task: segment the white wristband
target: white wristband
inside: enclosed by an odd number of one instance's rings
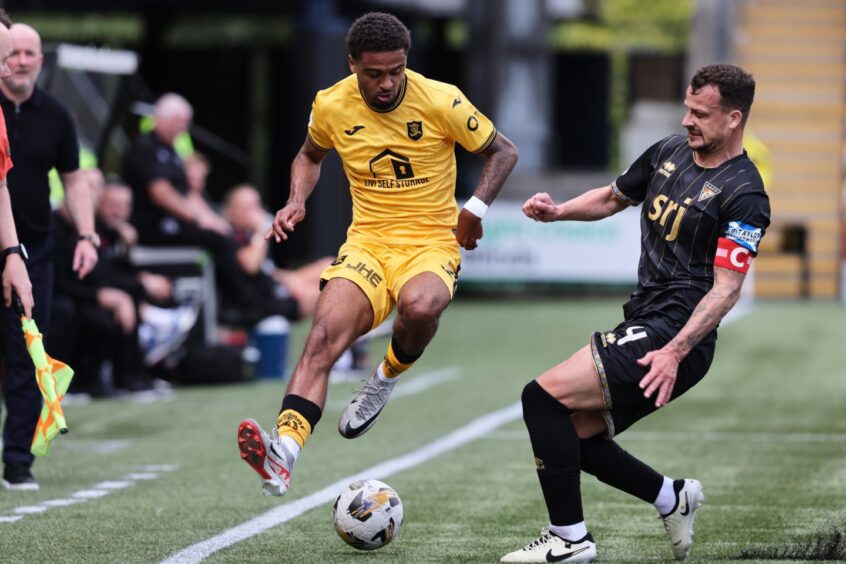
[[[483,219],[487,210],[489,206],[477,197],[473,196],[464,204],[464,208],[480,219]]]

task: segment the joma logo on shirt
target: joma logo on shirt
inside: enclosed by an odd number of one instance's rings
[[[677,238],[681,222],[688,208],[686,207],[692,202],[693,198],[686,198],[682,205],[665,195],[658,195],[654,199],[647,217],[653,221],[658,221],[660,226],[665,227],[671,214],[675,211],[676,215],[669,233],[664,237],[666,241],[673,241]]]

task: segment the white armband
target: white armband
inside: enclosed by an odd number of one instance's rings
[[[480,219],[483,219],[487,210],[489,206],[477,197],[473,196],[464,204],[464,208]]]

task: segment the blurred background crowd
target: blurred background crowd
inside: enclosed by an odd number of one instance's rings
[[[351,206],[341,165],[333,154],[325,161],[319,185],[310,200],[308,220],[281,246],[263,239],[273,215],[286,201],[290,161],[303,141],[313,95],[348,73],[343,35],[353,19],[369,10],[396,13],[413,32],[409,67],[427,76],[457,85],[520,148],[521,160],[485,222],[486,236],[477,251],[464,255],[461,296],[479,292],[617,291],[632,287],[636,276],[637,211],[600,226],[558,226],[543,233],[519,218],[519,206],[528,195],[545,190],[558,200],[609,182],[655,139],[681,129],[683,91],[695,68],[713,62],[733,62],[751,71],[759,84],[745,146],[761,170],[772,202],[774,223],[756,262],[751,294],[763,298],[845,299],[843,154],[846,69],[846,5],[838,0],[425,0],[311,0],[183,1],[7,0],[2,7],[39,32],[44,60],[24,70],[71,111],[78,137],[81,169],[95,206],[100,262],[82,281],[71,268],[76,238],[59,173],[51,181],[55,244],[55,296],[47,342],[49,351],[77,369],[73,392],[101,396],[141,391],[167,395],[166,381],[197,382],[244,378],[280,341],[262,348],[261,336],[285,334],[285,324],[310,317],[317,297],[319,274],[332,259],[351,219]],[[460,152],[457,198],[468,197],[482,162]],[[344,368],[369,368],[365,343],[345,358]]]

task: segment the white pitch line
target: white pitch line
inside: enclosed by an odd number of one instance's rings
[[[132,481],[106,481],[98,483],[94,487],[94,489],[112,490],[116,490],[123,489],[132,485]]]
[[[161,564],[191,564],[198,563],[217,552],[293,519],[318,506],[332,501],[344,487],[353,480],[370,478],[381,479],[421,464],[475,440],[500,427],[520,418],[522,414],[522,405],[518,402],[507,407],[480,417],[467,425],[416,450],[341,479],[307,496],[278,507],[250,520],[199,543],[193,545],[163,560]]]
[[[406,380],[400,380],[396,385],[394,390],[391,395],[391,399],[417,394],[435,386],[457,378],[460,372],[458,368],[451,367],[422,373],[414,376]],[[328,402],[327,410],[343,410],[349,403],[349,399]]]
[[[13,511],[18,514],[24,515],[31,514],[36,514],[45,512],[48,508],[42,505],[36,505],[34,506],[22,506],[16,507]]]
[[[132,473],[126,476],[125,480],[104,481],[97,484],[90,489],[77,491],[71,494],[69,498],[48,500],[32,506],[20,506],[13,509],[14,515],[0,515],[0,523],[13,523],[19,520],[25,515],[37,514],[45,512],[50,508],[63,507],[101,498],[113,492],[129,487],[139,480],[150,480],[160,477],[156,472],[169,472],[177,469],[177,465],[150,465],[141,467],[142,473]]]
[[[139,481],[137,480],[153,480],[158,478],[160,476],[156,473],[152,472],[147,472],[143,473],[134,473],[127,475],[127,479]]]
[[[40,504],[48,507],[63,507],[75,504],[84,502],[86,500],[79,498],[65,498],[61,499],[57,499],[45,501]]]
[[[90,489],[92,490],[84,490],[78,491],[72,494],[72,497],[76,498],[85,499],[95,499],[109,495],[110,491],[106,490]]]

